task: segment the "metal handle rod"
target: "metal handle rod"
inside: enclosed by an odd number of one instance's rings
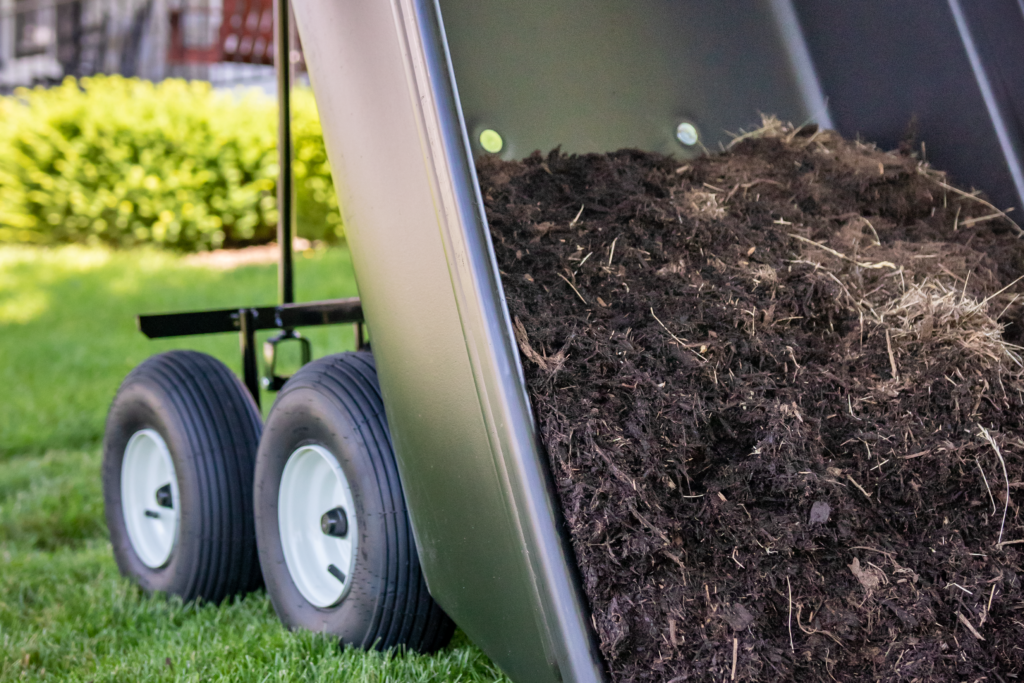
[[[240,344],[243,358],[242,359],[244,384],[252,396],[257,407],[260,407],[260,394],[255,343],[255,333],[256,329],[254,309],[243,309],[239,311],[240,331]]]
[[[277,201],[279,214],[277,237],[280,250],[278,278],[280,304],[294,303],[292,239],[293,234],[292,217],[293,212],[291,123],[290,110],[291,78],[289,0],[273,0],[275,59],[278,105],[278,140],[279,174],[277,189]]]

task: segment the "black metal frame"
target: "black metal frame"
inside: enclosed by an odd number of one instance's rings
[[[357,345],[363,347],[361,330],[363,319],[362,307],[358,297],[296,304],[283,304],[271,307],[256,307],[136,316],[139,330],[150,339],[218,333],[239,332],[243,362],[244,382],[258,405],[260,404],[255,334],[258,330],[278,329],[292,333],[294,328],[348,323],[356,323]],[[266,388],[273,390],[279,388],[272,378]]]
[[[277,343],[292,340],[298,341],[302,348],[302,363],[310,360],[309,342],[294,330],[299,327],[354,323],[357,349],[368,348],[364,341],[362,307],[358,298],[329,300],[295,304],[292,244],[293,233],[292,158],[290,103],[291,73],[289,41],[290,29],[290,9],[288,0],[274,0],[275,69],[277,80],[279,173],[277,191],[279,214],[277,233],[280,249],[278,273],[280,305],[271,307],[251,307],[137,316],[138,329],[150,339],[229,332],[239,332],[244,383],[259,407],[260,403],[260,387],[255,336],[257,330],[277,329],[283,331],[266,342],[264,351],[267,371],[263,386],[272,392],[280,389],[288,378],[275,375],[275,355]]]

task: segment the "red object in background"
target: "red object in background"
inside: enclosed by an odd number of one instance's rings
[[[175,65],[188,64],[211,64],[221,60],[221,45],[213,24],[214,12],[210,7],[187,7],[171,10],[169,14],[169,37],[168,62]]]
[[[273,22],[273,0],[224,0],[223,11],[223,19],[220,29],[219,46],[222,61],[270,65],[274,65]]]

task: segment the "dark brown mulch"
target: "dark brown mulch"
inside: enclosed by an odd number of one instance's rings
[[[583,156],[535,155],[522,162],[481,161],[481,185],[531,395],[604,655],[614,681],[757,680],[1011,681],[1024,667],[1023,539],[1024,387],[1015,347],[1022,337],[1016,284],[996,295],[1024,272],[1024,246],[1012,224],[985,204],[946,187],[948,181],[907,153],[888,153],[826,133],[773,126],[719,154],[687,163],[635,151]]]

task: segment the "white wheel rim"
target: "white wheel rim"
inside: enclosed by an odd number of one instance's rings
[[[152,429],[143,429],[132,435],[126,446],[121,471],[121,497],[122,511],[130,541],[136,554],[145,565],[151,568],[158,568],[166,564],[177,542],[180,516],[180,509],[177,478],[172,458],[165,442],[158,432]],[[171,493],[170,508],[158,504],[158,491],[168,485]]]
[[[351,487],[335,456],[318,444],[299,447],[290,455],[283,472],[278,500],[279,531],[287,568],[294,584],[309,603],[319,608],[330,607],[340,602],[350,589],[357,548],[358,527]],[[345,511],[348,529],[344,537],[330,536],[321,528],[321,518],[326,512],[340,507]]]

